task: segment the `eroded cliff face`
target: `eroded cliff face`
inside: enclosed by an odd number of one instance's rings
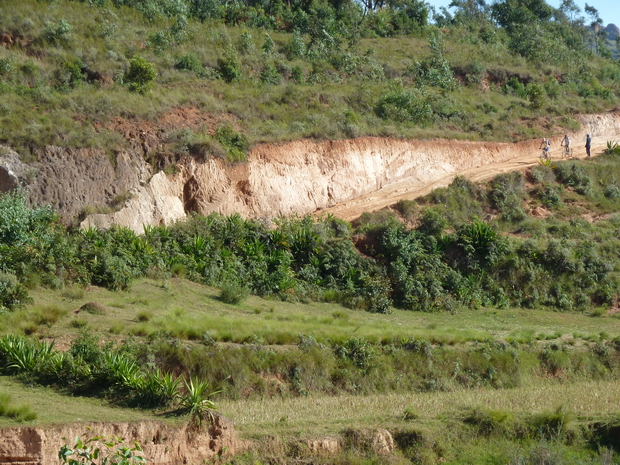
[[[126,226],[141,234],[144,225],[167,225],[184,218],[188,212],[229,214],[237,212],[246,217],[274,217],[280,215],[307,214],[360,198],[359,207],[350,211],[361,213],[364,209],[363,196],[398,184],[405,191],[421,185],[436,187],[438,183],[447,183],[457,174],[519,158],[526,164],[536,162],[539,140],[527,141],[518,144],[445,140],[415,140],[372,138],[360,138],[352,140],[318,142],[300,141],[278,144],[262,144],[252,148],[246,164],[231,165],[220,159],[200,161],[187,157],[179,161],[177,174],[154,173],[140,149],[145,143],[136,144],[135,150],[117,153],[113,159],[102,152],[47,147],[38,151],[38,161],[23,169],[16,166],[10,150],[0,151],[0,191],[14,186],[17,180],[27,186],[32,202],[52,204],[66,219],[74,218],[85,209],[90,212],[119,198],[125,202],[114,212],[92,213],[82,222],[82,226],[108,227],[113,224]],[[570,134],[578,147],[588,131],[599,144],[620,133],[620,115],[616,113],[580,117],[582,130]],[[560,135],[553,140],[553,147],[559,150]],[[383,207],[380,201],[367,206],[371,209]]]
[[[72,447],[74,438],[79,437],[84,440],[97,436],[122,438],[128,446],[132,447],[135,440],[142,446],[146,463],[154,465],[175,465],[184,463],[195,464],[208,462],[217,456],[233,456],[249,445],[238,439],[230,421],[220,416],[216,416],[215,421],[207,428],[197,431],[188,426],[174,427],[163,422],[151,421],[131,423],[103,423],[52,425],[45,427],[26,427],[6,428],[0,429],[0,463],[11,463],[23,465],[55,465],[59,463],[58,452],[65,443]]]

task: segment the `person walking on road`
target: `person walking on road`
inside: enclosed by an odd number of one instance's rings
[[[591,151],[591,139],[590,134],[587,134],[586,137],[586,141],[585,146],[588,159],[589,158],[591,154],[590,149]]]

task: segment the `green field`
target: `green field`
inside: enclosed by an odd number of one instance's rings
[[[35,334],[44,340],[55,339],[57,347],[66,349],[80,332],[89,331],[98,336],[101,342],[128,340],[136,346],[163,337],[161,331],[175,333],[182,350],[198,353],[204,343],[191,335],[206,332],[218,342],[218,351],[235,358],[234,352],[245,347],[268,358],[280,354],[279,363],[286,363],[285,352],[301,359],[306,355],[299,344],[299,333],[328,345],[358,337],[376,344],[387,358],[389,341],[411,338],[429,341],[435,353],[423,363],[436,363],[438,381],[442,370],[448,370],[447,378],[454,378],[454,360],[442,368],[442,351],[458,353],[465,365],[467,356],[481,346],[512,341],[509,347],[518,351],[522,367],[518,385],[506,389],[484,382],[472,388],[454,383],[435,390],[390,389],[370,384],[361,392],[349,392],[342,387],[331,392],[315,391],[300,395],[289,388],[276,393],[238,393],[229,389],[215,399],[219,412],[231,418],[241,437],[257,440],[263,447],[235,459],[235,463],[255,462],[279,456],[293,461],[289,446],[316,438],[350,434],[346,431],[382,428],[391,431],[397,440],[397,451],[389,463],[433,463],[442,457],[449,463],[507,463],[513,455],[529,461],[544,452],[562,463],[600,463],[601,457],[613,457],[613,441],[601,449],[592,446],[606,426],[617,424],[620,398],[615,350],[608,342],[620,336],[620,321],[615,314],[594,316],[581,313],[516,309],[483,309],[449,313],[430,313],[395,310],[390,314],[370,314],[327,303],[291,303],[251,296],[238,306],[221,303],[216,289],[178,278],[162,280],[141,279],[133,283],[130,291],[110,291],[93,286],[85,289],[69,288],[62,290],[34,289],[32,305],[1,316],[3,331],[21,332],[53,307],[59,319],[41,324]],[[31,376],[1,377],[1,390],[14,404],[27,405],[38,415],[36,420],[25,422],[2,418],[2,426],[82,421],[131,421],[150,418],[181,422],[185,417],[168,416],[166,409],[148,410],[128,407],[122,398],[110,391],[102,398],[63,395],[64,390],[33,386]],[[594,363],[596,348],[609,347],[608,369],[597,371],[598,381],[565,360],[564,373],[547,370],[537,362],[544,348],[579,358],[579,364]],[[276,364],[259,366],[247,359],[255,376],[247,386],[257,383],[292,384]],[[387,457],[377,457],[352,447],[332,458],[333,463],[356,463],[364,459],[372,463],[386,463]],[[559,408],[567,424],[553,434],[530,432],[538,418],[552,417]],[[492,433],[482,432],[472,418],[490,414]],[[99,302],[100,315],[78,310],[87,302]],[[386,366],[379,364],[369,369],[361,378],[379,377]],[[261,449],[275,437],[280,438],[280,449]],[[278,345],[259,344],[258,338],[280,338]],[[418,437],[414,450],[406,447],[406,435]],[[215,359],[197,363],[217,363]],[[250,335],[254,340],[243,343]]]

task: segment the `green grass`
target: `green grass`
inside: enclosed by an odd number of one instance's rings
[[[595,318],[583,313],[563,313],[545,310],[513,309],[504,310],[490,309],[470,310],[454,313],[429,313],[395,310],[389,315],[375,314],[347,309],[337,304],[313,302],[307,304],[286,302],[250,296],[242,304],[232,305],[221,302],[218,289],[171,277],[163,286],[161,281],[150,279],[135,280],[129,292],[114,292],[93,286],[86,289],[81,300],[60,299],[61,292],[40,288],[30,292],[35,302],[21,310],[0,316],[0,326],[3,332],[19,332],[32,323],[38,326],[37,333],[38,337],[68,339],[76,332],[75,326],[85,326],[100,334],[112,333],[117,337],[126,337],[131,334],[145,335],[168,332],[182,339],[198,339],[206,331],[216,340],[241,343],[255,336],[266,344],[297,344],[299,334],[312,336],[320,342],[343,340],[352,337],[362,337],[375,342],[411,337],[451,345],[474,341],[497,340],[528,342],[538,334],[563,334],[562,339],[570,338],[576,327],[587,336],[605,330],[611,338],[620,335],[620,317],[603,315]],[[79,313],[78,318],[60,317],[52,324],[41,316],[42,311],[65,315],[71,314],[88,302],[96,302],[108,310],[103,314]]]
[[[111,150],[130,143],[108,123],[115,117],[145,121],[164,129],[162,140],[168,151],[173,150],[172,138],[178,127],[161,123],[160,117],[179,107],[193,107],[210,115],[210,122],[191,128],[195,132],[213,134],[218,124],[231,123],[253,143],[311,138],[322,139],[350,138],[366,135],[419,138],[437,137],[490,140],[513,140],[537,137],[552,128],[575,127],[563,115],[614,109],[618,90],[615,81],[601,74],[597,81],[610,93],[609,97],[594,96],[580,97],[578,85],[588,89],[593,85],[587,80],[558,84],[559,93],[548,98],[548,103],[543,109],[532,109],[526,99],[504,92],[499,84],[484,86],[461,83],[455,91],[444,92],[430,86],[426,89],[436,110],[436,116],[427,127],[378,118],[373,109],[389,82],[403,81],[411,85],[411,66],[429,55],[429,42],[424,34],[386,38],[361,38],[345,52],[356,58],[367,57],[387,75],[383,79],[366,78],[338,70],[328,57],[312,60],[287,57],[285,50],[291,39],[291,33],[269,31],[276,45],[272,59],[282,65],[282,84],[265,86],[258,80],[265,60],[260,49],[265,31],[245,26],[231,27],[207,21],[200,23],[191,18],[185,29],[186,39],[171,43],[160,50],[151,45],[153,35],[170,29],[170,20],[159,18],[148,22],[133,8],[98,7],[82,2],[62,0],[52,6],[33,0],[6,0],[0,7],[0,29],[35,40],[28,53],[18,47],[0,49],[0,60],[11,60],[11,70],[1,77],[0,138],[17,148],[24,157],[31,156],[27,147],[50,144]],[[470,63],[506,76],[516,74],[528,81],[545,82],[549,76],[567,74],[575,65],[540,65],[511,52],[501,41],[490,47],[478,45],[477,32],[453,27],[451,33],[445,35],[445,56],[454,70],[465,69]],[[136,54],[154,64],[158,74],[157,82],[149,96],[132,93],[119,82]],[[229,83],[216,78],[217,62],[226,48],[238,44],[243,31],[253,37],[254,48],[246,53],[238,53],[243,75],[241,80]],[[77,60],[105,76],[105,84],[80,82],[62,85],[66,76],[66,64]],[[47,23],[63,19],[74,29],[62,42],[50,43],[43,40]],[[179,58],[191,54],[197,58],[199,72],[175,69]],[[595,57],[588,57],[594,76],[615,65]],[[305,83],[299,84],[290,79],[287,69],[302,68]],[[323,71],[318,83],[307,83],[314,65]],[[445,116],[442,109],[454,109],[457,113]]]
[[[103,421],[101,422],[152,420],[156,419],[165,420],[165,418],[150,411],[134,409],[120,408],[112,405],[104,400],[85,397],[72,397],[66,396],[50,388],[29,386],[12,377],[0,376],[0,392],[11,397],[12,404],[27,405],[36,415],[36,424],[46,424],[80,422]],[[22,424],[16,420],[0,416],[0,427],[16,426]]]

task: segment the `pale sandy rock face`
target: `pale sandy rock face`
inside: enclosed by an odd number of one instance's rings
[[[138,152],[119,152],[113,158],[100,151],[47,147],[38,151],[38,161],[26,168],[37,173],[27,184],[32,203],[52,204],[66,220],[74,219],[86,207],[99,207],[119,197],[127,198],[114,212],[90,214],[81,225],[107,228],[114,224],[128,227],[141,234],[145,225],[169,225],[186,217],[188,212],[229,214],[238,213],[245,217],[273,218],[281,215],[306,214],[325,210],[347,220],[396,202],[401,198],[411,199],[429,192],[432,188],[448,185],[457,174],[464,174],[474,180],[491,178],[495,174],[537,162],[539,139],[515,144],[445,140],[415,140],[372,138],[360,138],[352,140],[318,142],[306,141],[257,145],[250,152],[247,163],[231,165],[220,159],[212,159],[201,162],[188,158],[180,163],[176,174],[152,173],[152,169]],[[579,116],[581,130],[570,134],[575,150],[582,151],[586,133],[591,133],[595,145],[620,134],[620,116],[617,112],[599,115]],[[0,157],[0,190],[7,190],[28,177],[17,157]],[[558,151],[562,136],[552,137],[552,150]],[[519,164],[508,164],[512,160],[519,160]]]
[[[8,147],[4,146],[0,146],[0,192],[7,192],[18,188],[26,184],[29,176],[34,173],[29,166],[21,162],[17,153]]]

